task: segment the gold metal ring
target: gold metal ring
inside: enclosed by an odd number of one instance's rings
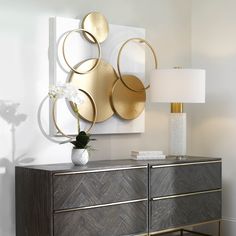
[[[87,92],[84,90],[80,89],[78,90],[84,93],[84,94],[88,96],[90,100],[93,107],[94,113],[94,117],[93,121],[90,126],[85,132],[89,132],[96,122],[97,116],[97,110],[95,102],[91,95]],[[52,109],[52,116],[54,124],[58,132],[65,137],[69,138],[73,138],[72,137],[64,133],[59,127],[57,123],[56,118],[55,111],[56,103],[58,99],[56,99],[58,98],[54,99]]]
[[[41,119],[42,107],[43,109],[44,104],[49,97],[48,94],[41,102],[39,106],[38,113],[38,121],[39,127],[41,131],[44,136],[44,137],[53,142],[58,143],[60,144],[65,143],[72,141],[72,140],[73,139],[69,138],[65,140],[60,140],[60,141],[56,138],[52,138],[51,136],[47,134],[43,127]]]
[[[118,75],[124,85],[129,89],[135,92],[140,92],[145,90],[149,88],[151,86],[149,85],[144,88],[145,89],[137,90],[128,85],[127,84],[124,80],[121,74],[120,65],[120,60],[122,51],[126,44],[127,44],[131,41],[134,41],[140,43],[145,43],[150,49],[153,55],[155,65],[155,69],[159,68],[158,67],[158,63],[156,54],[153,48],[150,43],[145,40],[141,38],[130,38],[122,45],[119,51],[117,61],[117,65]]]
[[[74,72],[78,74],[85,74],[95,69],[98,65],[101,59],[101,47],[98,41],[94,35],[88,31],[84,29],[74,29],[76,30],[69,31],[65,38],[64,38],[62,46],[62,51],[63,57],[68,67]],[[65,50],[65,45],[68,38],[73,32],[83,32],[89,35],[94,41],[97,45],[98,51],[98,57],[95,63],[90,69],[85,72],[82,72],[78,71],[71,66],[66,57]]]

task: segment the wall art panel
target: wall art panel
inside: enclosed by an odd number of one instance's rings
[[[101,60],[98,67],[94,70],[86,74],[79,74],[72,72],[65,61],[63,54],[63,42],[69,31],[81,28],[81,20],[58,17],[54,17],[50,19],[50,36],[49,51],[50,73],[50,84],[62,84],[67,82],[71,82],[79,88],[85,89],[93,96],[98,109],[98,116],[97,121],[90,133],[96,134],[140,133],[145,131],[145,113],[144,104],[145,106],[146,93],[135,95],[137,102],[132,108],[129,103],[133,104],[134,102],[132,91],[124,91],[128,89],[122,84],[114,87],[118,80],[117,67],[117,59],[120,48],[129,38],[140,38],[145,39],[145,29],[133,27],[109,24],[109,33],[107,39],[100,44],[101,48]],[[75,32],[67,37],[64,47],[64,51],[66,58],[70,64],[75,68],[82,71],[92,65],[96,60],[98,53],[97,45],[88,41],[81,32]],[[133,81],[138,77],[143,83],[145,87],[145,45],[141,43],[131,42],[123,48],[120,61],[120,67],[122,75],[131,75]],[[69,103],[64,100],[60,100],[57,104],[56,111],[56,119],[58,124],[65,133],[73,135],[77,133],[77,121],[73,109]],[[87,104],[79,106],[81,129],[86,129],[89,125],[90,116],[93,111],[86,96],[84,98]],[[129,119],[129,116],[121,116],[124,112],[137,115],[134,119]],[[50,124],[50,133],[56,136],[56,131],[51,121]],[[112,92],[116,93],[116,98],[112,100]],[[120,112],[116,112],[116,109],[124,109]],[[121,97],[121,102],[116,100]],[[115,101],[117,106],[112,106]],[[125,90],[120,89],[123,85]],[[141,112],[137,112],[139,108]],[[136,82],[134,84],[141,84]]]

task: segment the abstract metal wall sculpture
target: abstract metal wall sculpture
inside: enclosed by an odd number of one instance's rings
[[[150,87],[145,85],[145,45],[150,49],[154,59],[156,69],[157,67],[157,60],[155,52],[151,45],[145,39],[145,30],[140,28],[115,25],[109,25],[106,19],[101,13],[95,12],[91,12],[80,22],[79,20],[56,17],[50,19],[50,55],[50,83],[53,84],[70,82],[83,92],[84,96],[84,103],[77,108],[73,103],[64,102],[59,104],[55,102],[50,105],[53,111],[53,115],[51,131],[55,135],[68,133],[72,135],[76,132],[76,126],[72,124],[72,120],[76,120],[77,112],[82,121],[82,126],[87,127],[94,126],[91,133],[97,134],[112,133],[135,133],[144,132],[146,91]],[[60,127],[62,126],[67,132],[62,132]],[[64,110],[69,108],[69,113]]]

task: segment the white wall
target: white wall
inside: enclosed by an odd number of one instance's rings
[[[236,184],[235,180],[236,172],[236,81],[236,13],[235,15],[236,4],[236,0],[192,0],[192,63],[193,67],[198,67],[205,68],[207,72],[206,95],[206,105],[202,104],[191,106],[191,125],[192,129],[191,136],[191,154],[200,154],[210,156],[218,156],[223,158],[223,217],[225,220],[223,226],[223,236],[235,236],[236,228],[236,204],[235,200],[236,192]]]
[[[60,0],[42,1],[26,0],[16,1],[10,0],[6,1],[0,0],[0,62],[1,74],[0,79],[1,83],[0,88],[0,236],[14,236],[14,166],[22,162],[36,164],[44,163],[69,162],[71,145],[56,145],[46,140],[40,132],[37,123],[37,111],[40,101],[48,91],[48,20],[49,16],[77,17],[81,18],[87,13],[94,10],[101,11],[111,23],[144,27],[147,31],[147,38],[158,51],[158,56],[161,67],[172,67],[177,65],[188,66],[190,61],[190,14],[191,6],[189,0],[121,0],[117,1],[111,0]],[[92,154],[91,160],[102,159],[128,158],[130,150],[137,149],[158,149],[167,150],[167,114],[169,109],[168,105],[155,105],[147,104],[146,130],[144,134],[98,136],[94,145],[98,150]],[[147,62],[147,68],[151,68],[151,63]]]

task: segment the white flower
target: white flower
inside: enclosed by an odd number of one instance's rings
[[[66,84],[56,85],[58,86],[52,85],[50,86],[49,93],[50,98],[66,98],[67,100],[72,102],[78,105],[82,104],[84,101],[83,97],[80,95],[79,91],[73,84],[69,83],[64,83]]]

